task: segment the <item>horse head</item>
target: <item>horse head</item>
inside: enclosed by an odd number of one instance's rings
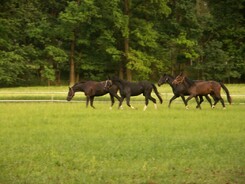
[[[170,76],[166,74],[162,75],[164,76],[161,76],[158,82],[158,86],[162,86],[161,85],[168,82],[171,77],[172,76]]]
[[[74,97],[75,93],[73,89],[74,88],[69,87],[69,89],[67,97],[67,101],[69,101]]]

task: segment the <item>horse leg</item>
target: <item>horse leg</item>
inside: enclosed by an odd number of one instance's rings
[[[114,101],[114,96],[111,94],[110,93],[111,105],[110,109],[112,109],[113,104],[114,106],[115,99]]]
[[[209,103],[212,108],[212,102],[209,96],[207,95],[205,95],[205,97]]]
[[[122,104],[123,102],[125,97],[123,96],[122,96],[119,102],[118,110],[119,109],[121,108],[122,110]]]
[[[181,98],[187,108],[187,105],[184,95],[181,95]],[[177,95],[176,98],[178,97]]]
[[[86,108],[87,108],[89,103],[90,97],[88,96],[86,96]]]
[[[201,109],[201,106],[200,106],[203,101],[204,101],[202,96],[199,96],[200,101],[199,103],[198,98],[199,97],[195,96],[195,99],[197,103],[196,109],[197,108]]]
[[[110,93],[111,101],[111,105],[110,109],[112,109],[112,105],[113,106],[115,102],[114,97],[119,101],[120,104],[121,99],[122,98],[118,96],[117,93],[113,92],[114,93]]]
[[[170,100],[168,106],[168,108],[170,108],[172,101],[179,97],[179,96],[174,95]],[[184,103],[185,103],[185,101],[184,97],[181,96]]]
[[[133,109],[135,109],[130,103],[130,96],[126,96],[126,99],[127,105]]]
[[[145,111],[147,109],[149,101],[149,100],[145,95],[145,105],[143,111]]]
[[[90,99],[90,106],[95,109],[94,105],[93,107],[94,96],[91,96]]]
[[[219,99],[222,104],[224,110],[225,109],[226,109],[224,101],[222,97],[220,95]]]
[[[212,107],[213,108],[215,108],[215,106],[218,102],[220,100],[216,97],[214,97],[214,103]]]
[[[121,98],[122,97],[118,96],[116,93],[112,94],[120,103]]]
[[[191,95],[186,99],[186,109],[190,109],[188,107],[188,101],[192,99],[192,98],[195,96]]]
[[[157,109],[156,99],[154,98],[150,95],[149,94],[148,99],[150,99],[154,104],[155,109]]]

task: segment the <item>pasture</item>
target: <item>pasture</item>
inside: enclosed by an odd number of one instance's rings
[[[174,102],[170,110],[166,107],[168,102],[166,98],[161,106],[158,102],[158,110],[150,103],[148,109],[143,113],[144,101],[131,101],[138,110],[133,110],[125,106],[123,110],[117,110],[118,101],[113,109],[109,110],[110,102],[99,101],[100,98],[96,98],[94,104],[97,109],[85,108],[85,103],[0,103],[0,183],[8,184],[17,183],[39,184],[54,183],[107,183],[111,184],[124,183],[144,183],[148,184],[173,183],[206,183],[210,184],[237,183],[245,183],[245,122],[244,117],[245,105],[234,102],[234,105],[227,105],[227,109],[223,110],[219,102],[216,109],[211,109],[205,101],[202,110],[196,110],[194,102],[189,105],[193,107],[186,111],[183,104]],[[231,94],[236,94],[241,88],[230,86]],[[58,90],[67,91],[65,87]],[[23,92],[27,88],[20,88]],[[9,89],[1,89],[2,92]],[[10,89],[13,93],[16,89]]]

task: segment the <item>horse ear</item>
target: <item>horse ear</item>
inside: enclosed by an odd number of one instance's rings
[[[111,80],[110,76],[107,76],[107,80]]]

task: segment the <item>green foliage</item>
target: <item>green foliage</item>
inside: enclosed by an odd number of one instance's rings
[[[67,56],[66,52],[63,52],[65,51],[61,49],[53,46],[51,45],[47,46],[46,46],[45,50],[47,58],[49,58],[58,63],[63,63],[67,61],[68,60],[68,56]]]
[[[50,79],[57,80],[63,77],[66,82],[71,58],[73,57],[76,74],[83,78],[101,80],[109,73],[116,74],[122,69],[128,69],[132,70],[133,80],[144,79],[157,79],[161,73],[177,74],[181,70],[188,70],[192,78],[216,79],[229,82],[235,81],[243,81],[245,76],[244,35],[245,31],[243,14],[244,4],[243,0],[234,1],[230,0],[219,1],[215,0],[199,0],[195,1],[183,0],[174,1],[162,0],[140,1],[96,0],[69,1],[65,0],[57,1],[47,1],[35,0],[31,1],[17,0],[4,1],[0,5],[0,48],[1,52],[0,59],[1,86],[8,85],[18,85],[21,81],[31,83],[32,79],[41,81]],[[55,72],[55,79],[51,78],[52,74],[44,74],[49,73]],[[128,50],[126,51],[125,41],[127,38]],[[58,78],[57,73],[61,73]]]
[[[19,54],[14,52],[10,52],[0,51],[0,84],[5,84],[10,85],[14,83],[19,82],[19,76],[23,76],[25,72],[26,67],[26,63],[24,58],[20,55]]]

